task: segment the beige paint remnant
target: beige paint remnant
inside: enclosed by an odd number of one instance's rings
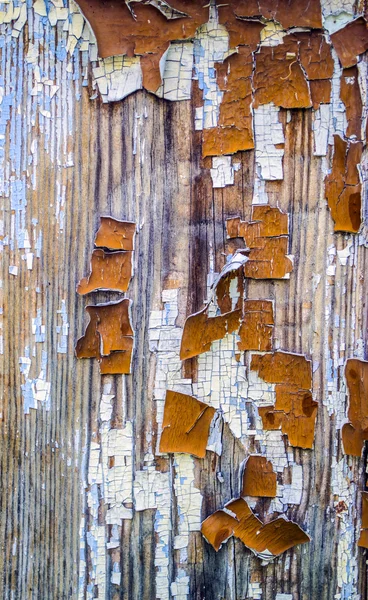
[[[166,453],[181,452],[188,453],[201,458],[205,457],[211,422],[216,410],[188,395],[171,391],[167,391],[166,396],[160,444],[160,452]]]

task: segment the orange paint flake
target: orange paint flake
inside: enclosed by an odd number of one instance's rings
[[[130,322],[129,310],[130,304],[130,300],[124,299],[119,302],[107,304],[101,304],[93,306],[87,306],[86,310],[89,315],[90,320],[88,324],[84,335],[78,341],[76,345],[76,354],[77,358],[96,358],[100,364],[101,372],[108,373],[130,373],[130,368],[133,345],[133,331]],[[121,370],[117,371],[118,365]]]
[[[314,401],[311,393],[312,381],[311,363],[304,356],[277,351],[271,354],[259,355],[252,355],[251,370],[257,371],[260,378],[269,383],[275,384],[276,401],[274,406],[263,406],[258,409],[262,419],[264,430],[276,430],[281,429],[283,434],[288,436],[289,444],[295,447],[312,448],[314,437],[315,424],[317,413],[318,403]]]
[[[205,457],[210,427],[211,422],[215,413],[215,409],[198,400],[191,396],[172,391],[167,391],[166,395],[163,422],[163,427],[160,442],[160,452],[167,453],[179,452],[188,453],[201,458]]]
[[[297,524],[283,517],[278,518],[266,524],[256,517],[246,501],[242,498],[231,501],[225,505],[225,509],[217,511],[211,515],[202,523],[201,532],[209,543],[218,551],[222,544],[232,536],[237,537],[251,550],[257,555],[269,559],[279,555],[298,544],[308,543],[311,539]]]
[[[360,163],[363,149],[363,142],[346,141],[338,135],[334,135],[334,150],[331,173],[328,174],[325,179],[325,194],[331,213],[332,218],[334,222],[334,231],[343,231],[355,233],[359,230],[361,223],[361,185],[358,167]]]
[[[345,368],[345,374],[349,397],[349,404],[348,413],[349,423],[345,423],[342,428],[342,437],[344,452],[348,455],[360,457],[364,446],[364,441],[368,439],[368,362],[357,359],[348,359]]]
[[[272,463],[265,456],[257,455],[250,455],[247,460],[245,466],[243,478],[242,496],[267,497],[276,497],[277,485],[277,476],[273,469]]]

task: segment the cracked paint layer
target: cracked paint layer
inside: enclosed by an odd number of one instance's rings
[[[76,354],[77,358],[96,358],[100,364],[100,369],[101,373],[130,373],[132,352],[134,343],[133,332],[130,321],[130,309],[131,301],[128,299],[123,299],[115,303],[108,303],[85,307],[90,319],[84,335],[78,341],[76,345]]]
[[[198,27],[208,21],[208,4],[203,0],[194,3],[187,0],[171,0],[168,5],[174,12],[160,10],[160,3],[144,2],[135,2],[133,9],[130,3],[115,1],[110,2],[108,12],[102,0],[79,0],[79,4],[97,39],[98,53],[101,58],[111,57],[115,55],[126,55],[129,59],[139,55],[142,74],[142,86],[149,91],[156,92],[162,83],[162,74],[167,51],[171,41],[184,40],[193,38]]]
[[[136,224],[132,222],[122,221],[113,218],[109,216],[102,216],[100,219],[100,226],[96,234],[94,243],[96,247],[102,248],[106,248],[110,250],[117,250],[134,251],[134,241],[136,229]]]
[[[244,469],[242,491],[241,495],[244,496],[267,497],[275,497],[277,492],[277,474],[274,472],[272,462],[267,460],[266,456],[256,455],[250,455],[246,461]]]
[[[215,413],[215,409],[199,401],[191,396],[172,391],[167,391],[166,395],[161,437],[160,442],[160,452],[166,453],[181,452],[185,452],[201,458],[205,457],[211,422]]]
[[[244,276],[255,279],[278,279],[289,278],[293,265],[292,259],[288,254],[288,215],[277,208],[264,205],[253,205],[251,221],[242,221],[239,217],[226,220],[226,227],[228,239],[242,237],[250,250],[247,261],[244,266]]]
[[[308,543],[311,538],[295,523],[288,520],[284,517],[280,517],[266,524],[257,518],[245,500],[240,498],[226,504],[224,509],[217,511],[208,517],[202,524],[201,532],[217,552],[223,543],[233,536],[239,539],[260,558],[265,562],[269,562],[290,548],[300,544]]]
[[[245,300],[243,306],[243,314],[241,324],[239,331],[240,342],[238,342],[238,347],[240,351],[255,350],[266,352],[272,350],[272,340],[274,324],[273,307],[272,301],[264,300]]]
[[[242,150],[247,150],[254,147],[251,109],[252,99],[253,54],[260,40],[260,32],[263,27],[261,23],[248,21],[242,24],[244,30],[245,38],[238,50],[229,56],[221,63],[215,63],[217,82],[218,87],[223,93],[219,111],[218,123],[216,128],[204,129],[203,134],[203,156],[212,156],[232,154]]]
[[[125,251],[107,252],[101,248],[93,250],[91,261],[90,274],[79,282],[77,286],[77,294],[84,295],[99,290],[106,290],[122,292],[126,292],[128,288],[132,275],[132,252]]]
[[[358,140],[360,140],[362,136],[363,107],[359,82],[359,71],[357,66],[343,69],[341,77],[340,92],[340,97],[345,106],[347,123],[346,133],[346,137],[354,137]]]
[[[345,374],[349,395],[349,403],[348,416],[349,422],[344,424],[341,431],[344,451],[348,455],[360,457],[364,446],[364,442],[368,439],[368,362],[357,359],[348,359],[346,363]]]
[[[363,148],[363,143],[358,141],[356,142],[342,139],[339,135],[334,135],[334,149],[331,172],[325,177],[325,194],[331,213],[332,218],[334,222],[334,232],[343,231],[355,233],[359,231],[361,224],[361,187],[360,176],[358,167],[361,160]]]
[[[181,344],[180,355],[181,360],[191,358],[209,350],[214,341],[224,338],[227,333],[232,333],[238,329],[241,317],[241,310],[239,309],[221,315],[210,317],[207,313],[207,306],[204,309],[188,317],[185,323]]]
[[[366,19],[362,16],[360,16],[337,31],[331,34],[331,40],[343,68],[348,68],[357,64],[359,56],[365,52],[368,48],[368,32]]]
[[[321,28],[322,24],[321,5],[320,0],[310,0],[308,3],[308,10],[300,11],[300,2],[297,0],[280,1],[275,3],[273,0],[230,0],[224,4],[224,8],[221,7],[222,2],[219,7],[220,22],[226,24],[229,28],[234,25],[236,33],[233,38],[233,46],[240,44],[237,31],[241,29],[241,25],[244,20],[263,17],[268,20],[274,21],[280,24],[285,30],[292,27]]]
[[[252,354],[251,369],[257,371],[258,375],[267,382],[275,384],[276,400],[274,406],[263,406],[258,410],[262,419],[264,428],[270,430],[281,429],[283,434],[287,435],[290,444],[296,447],[309,448],[313,447],[315,421],[316,420],[318,403],[314,401],[311,393],[312,381],[312,372],[311,363],[304,356],[277,351],[271,354],[258,355]]]

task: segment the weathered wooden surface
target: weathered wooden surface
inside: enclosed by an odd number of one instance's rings
[[[43,40],[47,51],[37,59],[56,63],[55,84],[60,86],[60,98],[41,127],[31,121],[32,103],[27,65],[22,59],[33,24],[28,23],[18,39],[6,39],[1,49],[6,91],[15,95],[5,133],[4,179],[26,185],[23,228],[37,235],[42,231],[40,258],[34,257],[32,270],[27,270],[22,248],[3,244],[2,278],[4,352],[2,358],[3,407],[1,425],[1,515],[0,596],[9,600],[83,598],[136,599],[151,600],[156,597],[154,508],[133,513],[133,518],[122,522],[119,560],[121,585],[111,584],[112,552],[106,556],[107,589],[105,597],[80,585],[80,546],[87,533],[80,528],[82,514],[91,519],[86,505],[87,473],[91,442],[99,441],[101,389],[111,382],[113,398],[112,427],[119,429],[129,420],[133,423],[134,443],[133,466],[141,471],[151,435],[155,448],[156,420],[154,399],[155,355],[149,351],[149,321],[151,310],[161,310],[161,290],[179,288],[179,314],[176,325],[182,327],[187,316],[201,308],[207,293],[207,273],[221,271],[228,251],[224,219],[234,216],[250,219],[253,186],[254,150],[236,155],[241,165],[233,186],[213,190],[209,169],[212,163],[201,158],[201,134],[193,128],[195,100],[171,103],[141,91],[115,104],[102,104],[100,98],[90,100],[91,88],[81,87],[82,71],[73,64],[74,81],[66,79],[66,61],[56,61],[50,38]],[[296,547],[266,566],[238,541],[231,539],[217,554],[197,530],[190,534],[186,567],[190,600],[243,600],[255,597],[249,583],[259,582],[263,600],[274,600],[277,593],[289,593],[294,600],[364,599],[367,594],[366,550],[356,548],[360,524],[360,491],[364,489],[366,458],[345,457],[345,478],[336,477],[336,463],[344,458],[335,414],[328,414],[328,395],[342,388],[341,403],[346,402],[343,385],[343,368],[347,357],[367,358],[366,343],[367,248],[356,235],[333,233],[333,223],[324,196],[323,158],[313,156],[312,112],[293,110],[287,123],[286,111],[280,114],[285,127],[284,180],[267,184],[270,203],[290,214],[290,252],[295,258],[290,281],[246,281],[246,297],[274,299],[276,346],[285,351],[304,354],[313,360],[313,393],[319,404],[313,451],[292,448],[293,462],[303,467],[302,501],[286,512],[311,536],[311,544]],[[138,223],[134,271],[128,294],[133,301],[135,340],[132,376],[100,376],[96,361],[76,361],[73,347],[86,326],[85,305],[119,298],[117,294],[99,292],[91,299],[75,295],[76,283],[87,273],[100,214]],[[247,453],[260,450],[253,436],[245,449],[224,424],[222,456],[208,452],[205,460],[195,459],[195,484],[202,495],[202,519],[240,494],[239,468]],[[45,380],[50,383],[49,410],[42,401],[25,415],[20,358],[28,355],[31,359],[29,379],[39,378],[43,352],[46,357]],[[14,197],[5,186],[2,190],[4,235],[16,240]],[[160,470],[172,472],[172,539],[177,533],[179,516],[175,509],[174,458],[160,458]],[[58,352],[60,314],[64,300],[69,328],[66,354]],[[333,485],[342,480],[351,488],[351,506],[342,507]],[[179,550],[168,549],[170,582],[175,581],[180,565]],[[44,341],[37,341],[31,327],[38,310],[45,329]],[[347,527],[351,532],[345,550],[353,560],[347,569],[341,562],[341,543]],[[328,250],[340,250],[352,243],[346,267]],[[183,365],[183,376],[196,378],[196,358]],[[64,185],[63,228],[57,214]],[[334,276],[325,272],[332,255],[337,268]],[[259,499],[257,512],[267,511],[269,500]],[[8,274],[10,265],[18,265],[18,275]],[[59,24],[54,37],[63,35]],[[30,148],[36,139],[37,154]]]

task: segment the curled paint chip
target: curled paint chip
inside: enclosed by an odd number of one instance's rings
[[[342,428],[342,437],[344,452],[349,455],[360,457],[364,446],[364,441],[368,439],[368,362],[357,359],[348,359],[346,365],[345,374],[349,396],[349,406],[348,413],[349,423],[345,423]]]
[[[78,4],[89,23],[97,39],[99,57],[104,58],[116,55],[125,55],[129,57],[140,56],[144,88],[155,93],[161,84],[162,61],[171,41],[185,40],[194,37],[197,28],[208,20],[208,4],[206,0],[199,0],[195,2],[188,0],[171,0],[167,2],[157,2],[157,0],[147,0],[143,2],[135,2],[133,8],[132,3],[121,0],[110,0],[108,6],[101,0],[78,0]]]
[[[277,476],[273,469],[272,463],[265,456],[257,455],[250,455],[247,459],[245,466],[243,478],[242,496],[269,497],[276,497],[277,485]]]
[[[255,205],[252,209],[252,220],[248,222],[243,221],[239,218],[233,218],[226,221],[228,238],[243,237],[246,244],[250,249],[248,260],[244,266],[245,277],[257,279],[280,279],[288,277],[293,268],[292,260],[287,256],[288,246],[288,215],[277,208],[266,205]]]
[[[136,224],[133,222],[120,221],[109,216],[102,216],[100,219],[101,223],[94,242],[96,247],[104,247],[113,250],[118,250],[133,251],[134,247],[134,239],[136,228]]]
[[[338,135],[334,135],[334,151],[331,172],[325,177],[325,194],[331,213],[332,218],[334,222],[334,231],[358,232],[361,224],[361,184],[359,174],[358,166],[361,160],[363,146],[362,142],[345,141]]]
[[[99,361],[101,370],[105,373],[130,373],[130,368],[133,345],[133,332],[130,321],[129,308],[130,310],[130,299],[124,299],[119,302],[115,303],[95,305],[86,307],[90,320],[88,324],[84,335],[77,341],[76,348],[76,354],[77,358],[95,358]]]
[[[179,452],[188,453],[201,458],[205,457],[209,433],[211,422],[216,411],[211,407],[191,396],[172,391],[167,391],[166,395],[163,422],[163,428],[160,441],[160,452],[167,453]]]
[[[251,370],[255,370],[264,381],[275,384],[276,401],[274,406],[263,406],[258,409],[262,420],[264,429],[269,430],[281,429],[283,434],[287,435],[291,446],[305,448],[312,448],[313,443],[318,404],[313,398],[311,393],[312,379],[311,363],[304,356],[277,351],[271,354],[259,355],[252,355]]]
[[[296,524],[282,516],[266,524],[256,517],[246,501],[241,498],[232,501],[225,505],[225,509],[217,511],[211,515],[202,523],[201,532],[217,552],[221,545],[233,535],[238,538],[259,557],[269,561],[296,545],[310,542],[310,537]]]
[[[358,56],[364,53],[368,48],[368,32],[366,19],[362,16],[360,16],[343,27],[331,35],[331,40],[340,61],[344,68],[348,68],[357,64]]]
[[[106,252],[102,248],[96,249],[92,252],[90,275],[82,279],[77,286],[77,293],[83,295],[96,290],[108,290],[126,292],[132,275],[132,252],[128,251]]]
[[[212,342],[223,338],[227,334],[236,331],[239,327],[241,315],[241,310],[237,309],[228,313],[212,317],[207,314],[208,308],[206,307],[199,312],[189,316],[186,320],[184,327],[180,351],[180,359],[183,360],[197,356],[202,353],[210,350]]]
[[[238,348],[242,351],[250,350],[269,351],[272,349],[272,338],[274,322],[272,301],[266,300],[245,300],[241,325],[239,331],[240,342],[238,342]]]

